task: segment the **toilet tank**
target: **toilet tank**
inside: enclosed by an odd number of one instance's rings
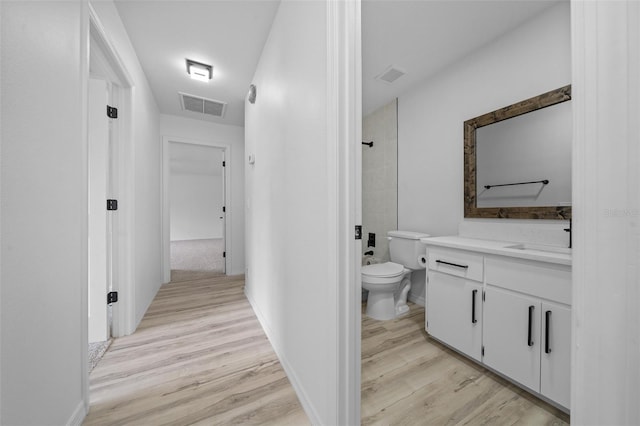
[[[394,230],[388,232],[390,260],[395,263],[401,264],[410,269],[425,269],[425,262],[419,261],[426,256],[426,246],[419,239],[431,236],[428,234],[418,232]]]

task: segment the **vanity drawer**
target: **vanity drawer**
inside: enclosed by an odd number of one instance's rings
[[[487,284],[500,287],[568,305],[571,305],[572,289],[571,266],[552,264],[498,256],[486,256],[486,280]]]
[[[481,282],[483,281],[483,255],[475,253],[453,249],[449,249],[437,247],[437,248],[428,247],[427,251],[428,257],[429,270],[437,271],[443,273],[468,279]]]

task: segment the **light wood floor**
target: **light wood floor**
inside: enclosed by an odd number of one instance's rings
[[[181,425],[194,424],[211,425],[242,424],[305,425],[309,422],[273,350],[243,293],[244,279],[240,277],[220,277],[173,283],[163,286],[154,300],[136,332],[130,336],[116,339],[98,365],[90,375],[90,410],[84,425]]]
[[[217,277],[172,283],[162,287],[134,335],[116,339],[90,376],[91,407],[84,425],[220,425],[224,424],[305,425],[309,423],[288,380],[243,293],[244,279],[240,277]],[[562,425],[568,422],[568,416],[432,340],[424,333],[424,308],[410,303],[410,315],[391,321],[376,321],[363,316],[362,329],[362,425]]]
[[[410,315],[391,321],[375,321],[363,315],[362,332],[362,425],[565,425],[570,420],[566,414],[545,403],[428,337],[424,329],[424,308],[410,303]]]

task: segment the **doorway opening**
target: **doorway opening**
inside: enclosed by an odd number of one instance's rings
[[[132,173],[133,146],[131,140],[132,79],[105,33],[104,29],[93,8],[89,5],[88,47],[89,55],[87,90],[87,189],[88,193],[87,242],[87,286],[85,295],[87,303],[86,326],[82,345],[87,351],[83,357],[85,379],[83,383],[83,394],[88,398],[88,374],[106,350],[112,338],[130,334],[135,327],[133,311],[133,268],[131,250],[133,244]]]
[[[170,140],[168,144],[168,178],[170,277],[172,282],[190,280],[226,274],[226,208],[225,204],[226,194],[226,168],[225,149],[217,147]]]
[[[88,187],[89,205],[88,230],[89,234],[88,251],[88,328],[89,350],[89,372],[94,368],[110,344],[112,333],[112,308],[108,298],[114,287],[114,234],[115,219],[112,210],[107,210],[107,200],[115,198],[115,170],[113,161],[116,147],[117,129],[113,122],[114,118],[107,115],[107,108],[117,108],[114,101],[119,88],[110,81],[104,79],[92,63],[90,69],[90,78],[88,86]]]

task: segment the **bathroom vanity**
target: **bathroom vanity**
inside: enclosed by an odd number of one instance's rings
[[[436,237],[421,239],[427,246],[428,265],[425,328],[430,336],[566,411],[570,410],[571,295],[571,249],[530,244],[522,244],[455,237]]]

